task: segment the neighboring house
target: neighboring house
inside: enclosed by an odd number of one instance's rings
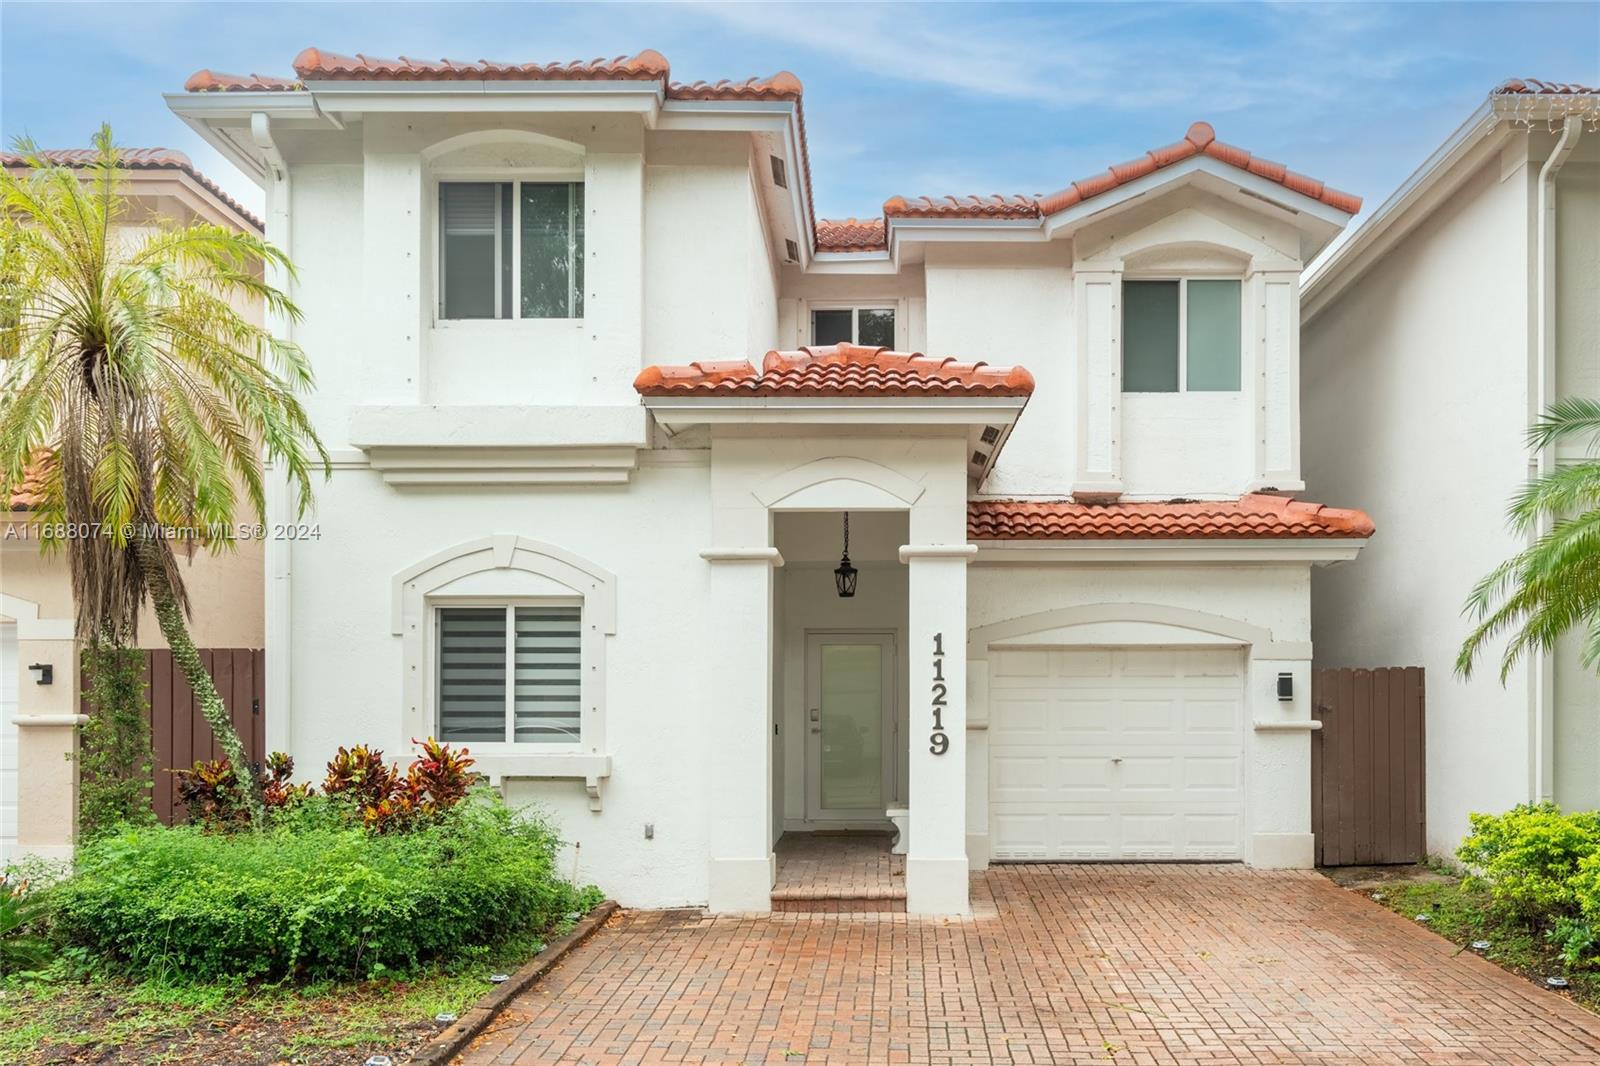
[[[1384,533],[1356,565],[1316,576],[1312,598],[1318,666],[1421,665],[1427,670],[1427,814],[1429,850],[1449,856],[1467,829],[1467,814],[1544,798],[1584,810],[1600,806],[1600,681],[1578,662],[1575,637],[1554,655],[1536,656],[1499,683],[1499,648],[1491,648],[1468,683],[1454,677],[1453,663],[1472,622],[1461,610],[1477,580],[1528,543],[1510,533],[1504,517],[1512,495],[1531,476],[1581,452],[1532,456],[1525,445],[1526,428],[1549,402],[1566,395],[1600,397],[1600,89],[1517,80],[1499,87],[1348,240],[1306,277],[1302,300],[1307,484],[1320,493],[1358,492]]]
[[[1204,122],[1170,145],[1044,196],[890,198],[880,220],[814,220],[800,82],[790,74],[738,82],[675,84],[660,54],[550,66],[350,58],[307,49],[290,79],[198,73],[168,105],[268,190],[267,235],[296,262],[303,322],[277,324],[308,351],[319,377],[310,408],[336,469],[294,537],[268,542],[269,743],[315,768],[341,744],[371,742],[398,756],[428,733],[465,745],[512,802],[543,802],[576,846],[575,867],[630,905],[705,904],[718,911],[768,910],[778,834],[908,822],[907,902],[914,913],[966,912],[969,871],[998,860],[1213,859],[1309,867],[1311,570],[1356,556],[1373,529],[1363,513],[1300,503],[1299,273],[1359,210],[1359,200],[1218,140]]]
[[[7,511],[0,523],[0,859],[17,849],[18,741],[16,718],[78,713],[70,576],[64,551],[42,556],[32,506],[36,502],[31,483],[23,483],[7,502]],[[124,190],[131,208],[119,233],[131,239],[162,224],[205,221],[259,234],[261,222],[197,170],[183,153],[157,148],[124,150]],[[240,541],[236,552],[215,558],[200,550],[183,570],[194,612],[191,631],[199,647],[262,647],[263,637],[263,550],[259,541]],[[54,841],[71,839],[72,806],[59,803],[51,827],[36,826]],[[82,168],[94,159],[91,150],[50,150],[43,154],[53,164]],[[145,648],[166,646],[150,610],[140,622],[139,641]],[[36,663],[52,667],[51,684],[39,685],[27,666]],[[0,165],[16,173],[26,168],[18,155],[0,153]],[[29,785],[35,798],[51,793],[43,780]],[[59,844],[46,844],[31,851],[59,850]],[[252,312],[260,322],[260,306]]]

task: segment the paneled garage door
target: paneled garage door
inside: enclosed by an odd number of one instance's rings
[[[1168,648],[1088,648],[1078,649],[997,650],[990,655],[990,743],[991,853],[996,860],[1093,860],[1240,859],[1243,833],[1243,654],[1236,650]]]

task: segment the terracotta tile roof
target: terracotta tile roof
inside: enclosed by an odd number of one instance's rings
[[[35,457],[31,464],[25,469],[23,478],[12,490],[8,501],[10,511],[22,511],[34,509],[42,500],[43,481],[51,455],[49,451],[35,452]]]
[[[973,540],[1046,540],[1356,538],[1371,537],[1375,528],[1370,518],[1362,511],[1333,508],[1272,495],[1251,494],[1234,501],[1204,502],[1180,501],[1137,503],[1086,504],[1069,501],[973,500],[968,505],[968,537]]]
[[[1584,95],[1600,95],[1600,87],[1587,86],[1579,84],[1547,82],[1535,79],[1510,79],[1493,90],[1493,95],[1520,94]]]
[[[647,366],[633,382],[637,392],[647,396],[697,395],[739,397],[964,396],[1029,397],[1035,384],[1030,373],[1022,367],[992,367],[982,362],[970,363],[850,344],[767,352],[759,371],[748,361],[697,362],[684,366]]]
[[[294,79],[256,74],[232,74],[203,69],[191,75],[185,83],[184,90],[188,92],[225,92],[297,91],[304,88],[302,84]]]
[[[882,205],[886,217],[1035,218],[1040,216],[1037,198],[1033,196],[992,194],[975,196],[913,197],[894,196]]]
[[[667,86],[667,97],[675,99],[702,100],[755,99],[773,99],[800,100],[803,93],[802,83],[793,73],[782,71],[768,78],[751,78],[740,81],[723,80],[713,83],[702,81],[691,83],[672,82]]]
[[[265,229],[262,221],[235,200],[215,182],[197,169],[187,155],[179,151],[157,147],[153,148],[121,148],[121,168],[129,170],[178,170],[184,172],[214,195],[243,220],[259,231]],[[47,149],[37,153],[48,165],[80,168],[91,166],[98,157],[94,149]],[[22,155],[10,152],[0,152],[0,166],[8,168],[26,167],[27,163]]]
[[[658,52],[648,49],[633,56],[546,63],[510,63],[484,60],[466,61],[413,59],[405,56],[393,59],[363,55],[347,56],[308,46],[297,55],[292,66],[301,80],[384,80],[413,81],[490,80],[564,81],[569,80],[666,80],[668,61]]]
[[[1206,122],[1195,122],[1179,142],[1147,152],[1140,157],[1071,184],[1050,195],[918,197],[893,197],[883,205],[886,217],[1014,218],[1040,217],[1053,214],[1183,160],[1202,154],[1276,183],[1349,214],[1359,213],[1362,198],[1327,187],[1323,182],[1288,170],[1284,165],[1253,156],[1250,152],[1217,141],[1212,127]]]
[[[853,218],[842,220],[818,220],[816,227],[816,250],[820,252],[860,252],[885,250],[887,245],[884,219],[859,219]]]

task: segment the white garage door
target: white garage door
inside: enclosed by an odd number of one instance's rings
[[[18,694],[18,662],[15,623],[0,622],[0,860],[10,855],[16,842],[17,786],[17,728],[14,723]]]
[[[1240,859],[1243,828],[1243,655],[1235,650],[1164,648],[1087,648],[996,651],[991,655],[990,774],[992,856],[1000,860],[1091,860]]]

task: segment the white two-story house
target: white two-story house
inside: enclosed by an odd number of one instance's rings
[[[268,544],[268,741],[312,771],[341,744],[372,742],[395,754],[429,733],[466,746],[509,799],[552,809],[581,871],[629,904],[768,910],[780,834],[904,825],[908,910],[943,915],[968,910],[968,872],[1004,860],[1208,859],[1287,867],[1312,865],[1309,800],[1311,568],[1353,558],[1373,531],[1364,514],[1300,501],[1299,273],[1359,209],[1359,200],[1221,142],[1200,122],[1171,144],[1045,196],[891,198],[874,221],[815,219],[800,81],[793,77],[677,84],[660,54],[551,66],[353,58],[307,49],[287,79],[199,72],[169,106],[267,189],[267,235],[294,258],[302,321],[279,323],[317,366],[313,416],[336,461],[312,515],[275,514],[291,533]]]

